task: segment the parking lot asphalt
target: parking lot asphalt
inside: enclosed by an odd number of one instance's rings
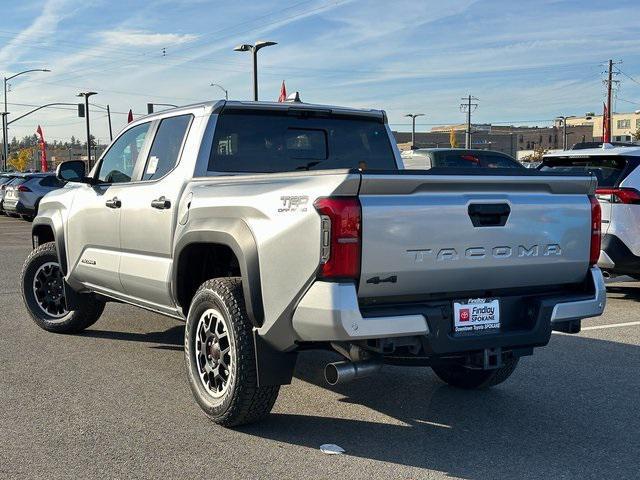
[[[511,379],[496,388],[478,392],[460,391],[444,385],[426,368],[385,367],[379,376],[331,388],[322,381],[322,367],[333,358],[328,353],[301,353],[293,384],[283,387],[272,415],[262,423],[231,430],[210,423],[195,404],[185,378],[182,347],[183,326],[180,322],[122,304],[109,303],[100,321],[81,335],[56,335],[42,331],[30,320],[23,306],[18,285],[21,266],[30,249],[30,223],[0,215],[0,478],[449,478],[480,479],[499,478],[638,479],[640,462],[640,282],[610,283],[606,315],[583,322],[584,331],[578,335],[553,334],[550,345],[523,359]],[[318,448],[325,443],[336,443],[347,451],[341,456],[324,455]]]

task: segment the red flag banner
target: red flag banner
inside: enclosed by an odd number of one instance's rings
[[[48,172],[47,164],[46,145],[42,129],[39,124],[36,132],[39,136],[39,141],[41,152],[41,172]]]
[[[131,108],[128,113],[128,123],[131,123],[133,120],[133,114]]]
[[[284,79],[282,82],[280,93],[278,100],[278,102],[285,102],[287,97],[287,93]]]

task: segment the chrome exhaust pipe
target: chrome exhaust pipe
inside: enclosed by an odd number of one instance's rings
[[[356,362],[344,361],[340,362],[330,363],[325,366],[324,374],[326,382],[333,386],[340,383],[346,383],[358,378],[370,376],[379,372],[382,366],[382,361],[378,360],[368,360]]]

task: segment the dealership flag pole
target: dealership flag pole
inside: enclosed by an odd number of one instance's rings
[[[46,145],[42,129],[39,124],[37,128],[37,133],[40,138],[39,144],[41,149],[41,172],[48,172],[47,164]]]

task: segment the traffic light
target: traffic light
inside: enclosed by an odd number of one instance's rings
[[[85,105],[82,103],[78,103],[78,117],[84,118],[85,116]]]

